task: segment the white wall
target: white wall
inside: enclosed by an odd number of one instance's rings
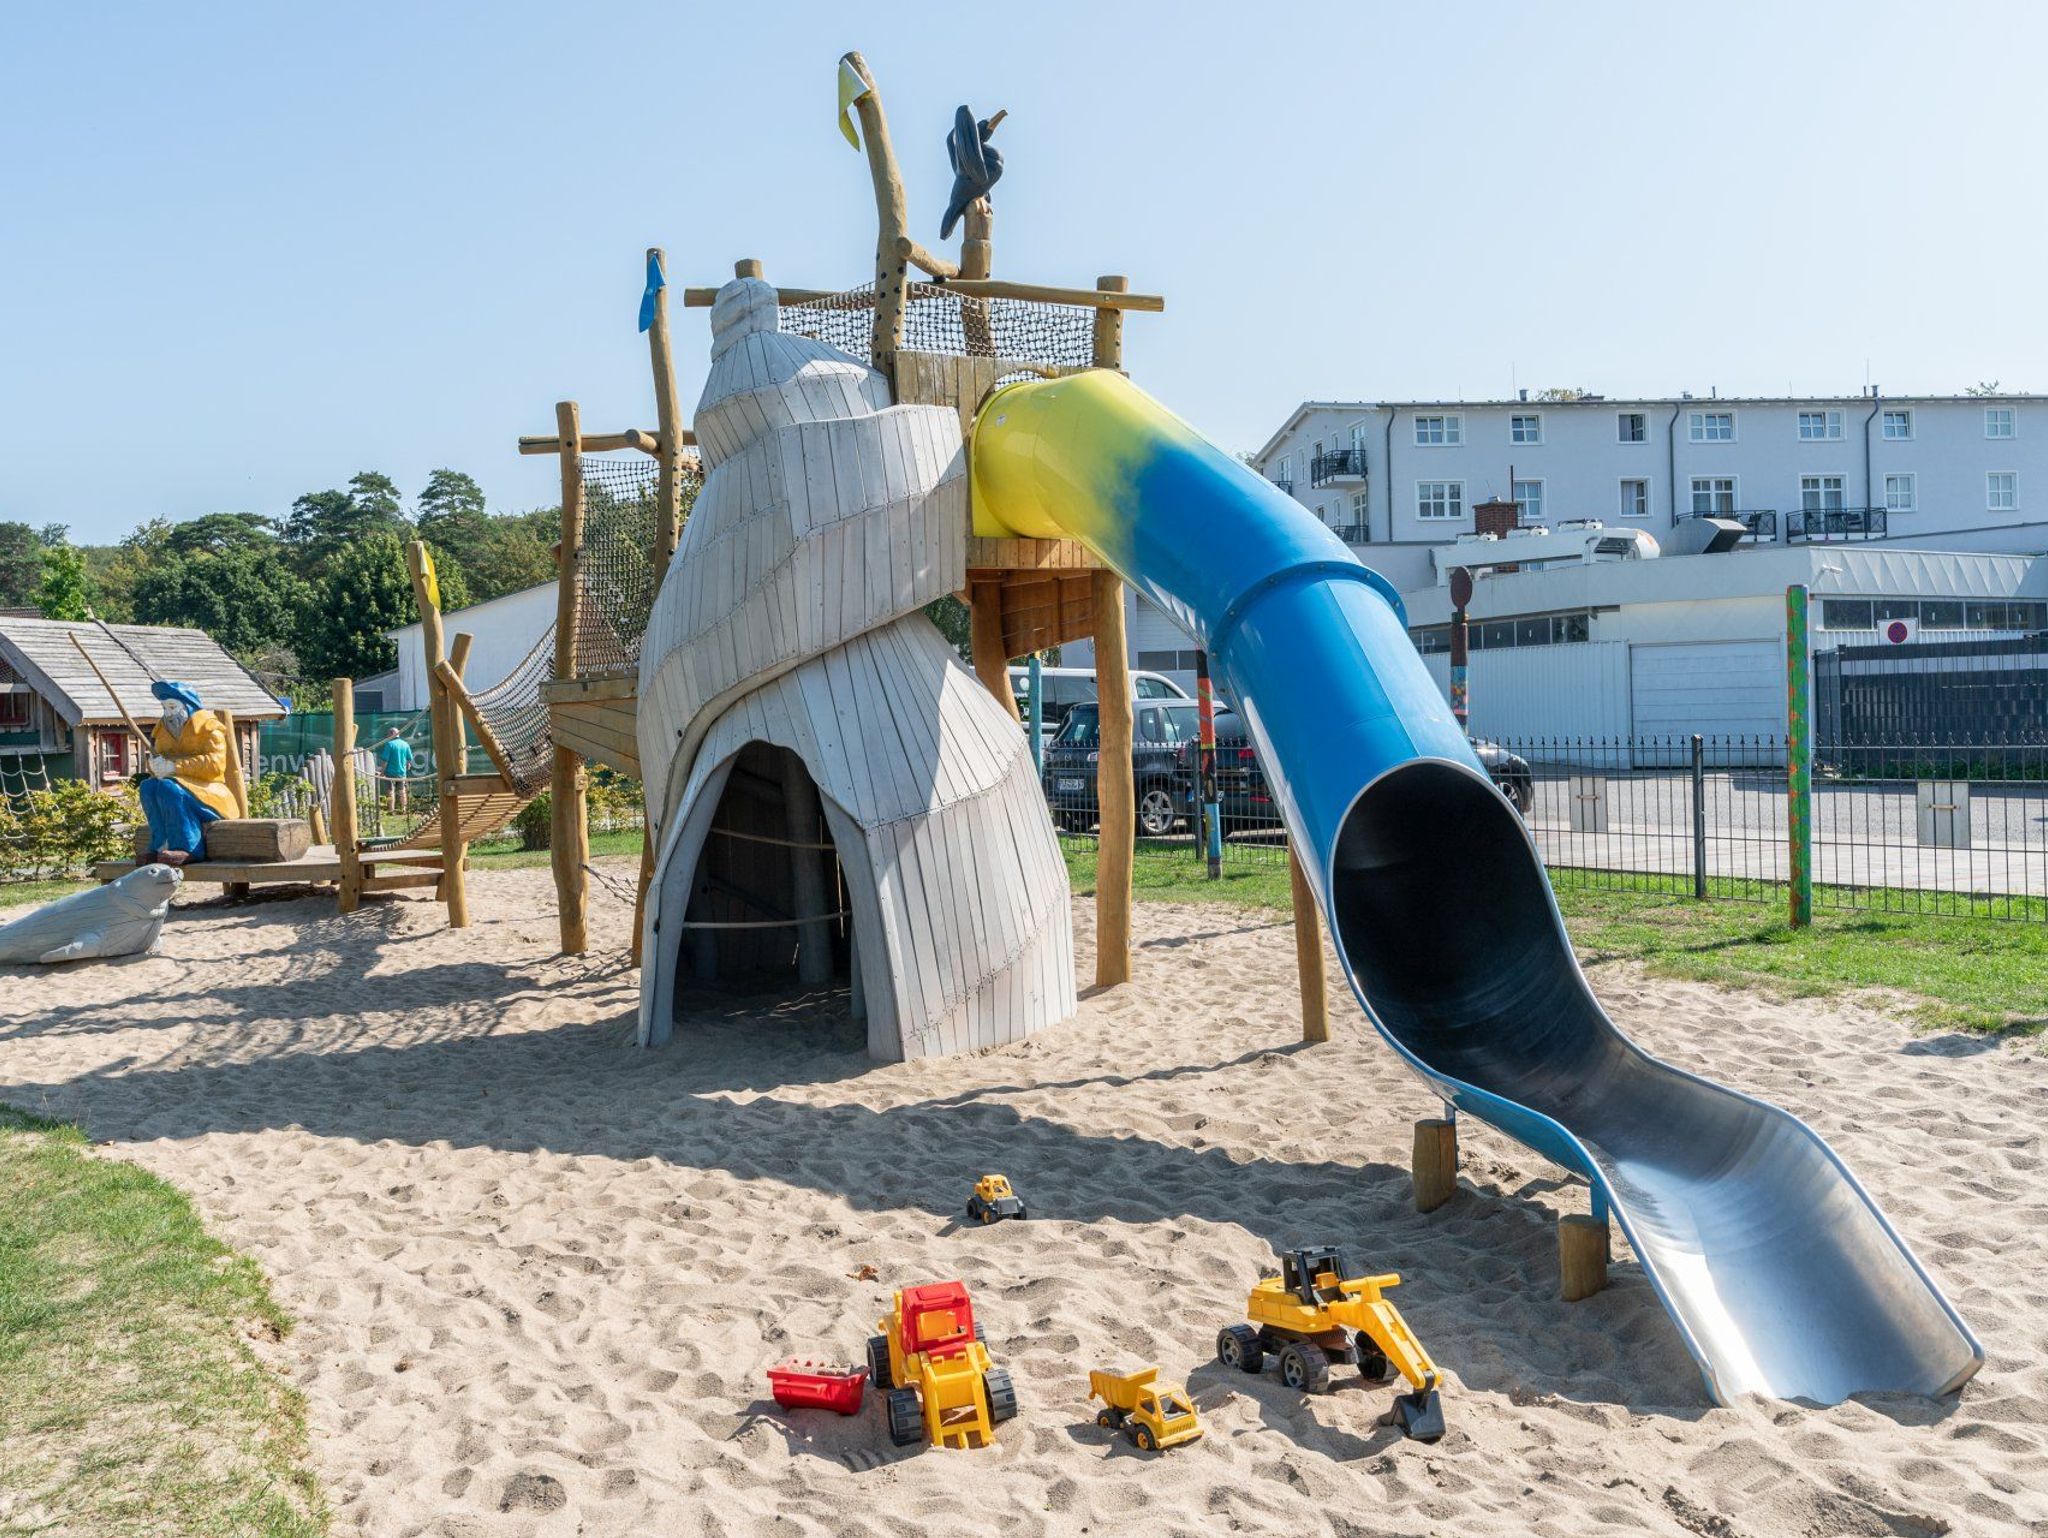
[[[555,621],[557,585],[550,583],[503,596],[483,604],[443,615],[444,632],[450,647],[457,633],[469,633],[475,638],[463,676],[471,689],[477,693],[496,685],[520,663]],[[399,654],[395,697],[386,699],[385,709],[410,711],[424,709],[428,704],[422,628],[416,624],[391,633]]]
[[[1571,737],[1622,737],[1630,732],[1629,646],[1619,643],[1592,643],[1512,648],[1471,653],[1468,683],[1471,735],[1489,738]],[[1449,658],[1439,652],[1423,658],[1432,678],[1449,699]]]

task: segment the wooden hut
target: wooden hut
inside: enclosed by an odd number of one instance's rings
[[[232,711],[243,764],[256,764],[261,724],[284,716],[285,708],[215,641],[199,630],[173,627],[118,625],[0,616],[0,758],[30,772],[30,779],[79,779],[100,787],[127,779],[141,767],[137,747],[123,719],[122,707],[147,728],[161,708],[150,692],[154,676],[184,681],[196,689],[207,706]]]

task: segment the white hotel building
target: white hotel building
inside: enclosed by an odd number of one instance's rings
[[[1524,525],[1583,518],[1646,529],[1661,540],[1677,523],[1702,513],[1737,517],[1759,545],[1886,542],[1914,547],[2033,554],[2048,548],[2048,397],[2026,395],[1889,397],[1869,395],[1804,399],[1725,398],[1528,400],[1468,402],[1304,402],[1252,460],[1253,467],[1311,508],[1404,592],[1435,584],[1429,550],[1473,529],[1472,506],[1493,499],[1518,501]]]

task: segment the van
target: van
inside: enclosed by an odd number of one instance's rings
[[[1096,703],[1096,676],[1093,668],[1047,666],[1041,668],[1041,738],[1049,742],[1073,705]],[[1130,674],[1134,701],[1161,699],[1189,699],[1187,692],[1167,676],[1151,671],[1134,671]],[[1007,670],[1020,719],[1028,719],[1029,666],[1013,665]]]

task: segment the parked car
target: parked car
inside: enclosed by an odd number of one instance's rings
[[[1132,751],[1137,832],[1148,837],[1168,837],[1182,825],[1188,813],[1176,797],[1176,776],[1180,768],[1180,749],[1198,737],[1198,707],[1192,699],[1141,699],[1134,705]],[[1093,701],[1073,705],[1045,751],[1042,785],[1057,827],[1070,832],[1084,832],[1098,822],[1097,777],[1100,737],[1099,705]]]
[[[1094,703],[1097,697],[1095,674],[1092,668],[1050,666],[1041,668],[1041,735],[1048,743],[1057,732],[1069,710],[1077,704]],[[1131,676],[1134,702],[1155,699],[1188,699],[1187,693],[1167,676],[1149,671],[1132,671]],[[1029,671],[1025,665],[1012,665],[1007,672],[1020,719],[1028,717]]]
[[[1475,738],[1471,746],[1496,786],[1523,817],[1529,816],[1533,808],[1533,775],[1529,763],[1520,756],[1489,741]]]
[[[1268,830],[1282,826],[1282,816],[1242,718],[1234,712],[1220,707],[1215,714],[1216,772],[1220,814],[1226,835],[1240,831]],[[1176,804],[1192,826],[1199,815],[1199,744],[1192,741],[1185,746],[1175,767]]]

